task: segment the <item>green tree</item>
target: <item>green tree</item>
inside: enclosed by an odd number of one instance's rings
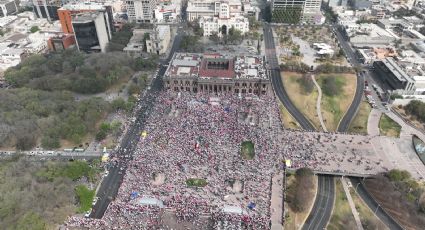
[[[26,213],[25,215],[18,219],[18,221],[16,225],[16,229],[25,230],[43,230],[47,228],[45,221],[37,214],[31,211],[31,212]]]
[[[124,99],[122,98],[116,98],[118,99],[114,99],[111,103],[112,109],[116,111],[121,109],[125,109],[126,107],[126,103]]]
[[[214,41],[212,42],[217,43],[221,40],[220,39],[217,32],[216,31],[212,32],[213,33],[209,36],[209,40]]]
[[[32,33],[35,33],[40,30],[38,26],[33,26],[30,28],[30,32]]]
[[[199,38],[198,36],[188,35],[184,35],[182,38],[180,45],[180,49],[184,50],[182,51],[192,52],[196,51],[198,46],[199,46]]]
[[[101,130],[96,134],[96,138],[94,138],[98,141],[101,141],[105,139],[107,135],[107,133],[105,131]]]
[[[121,30],[114,32],[110,41],[108,44],[107,50],[110,52],[117,51],[122,51],[125,46],[127,45],[133,34],[133,31],[132,31],[136,24],[128,23],[123,26]]]
[[[331,97],[336,96],[340,94],[342,90],[342,88],[338,82],[337,81],[336,77],[332,76],[330,76],[323,79],[322,84],[323,93]]]
[[[404,170],[392,169],[387,174],[388,178],[392,181],[404,181],[410,179],[411,177],[410,173]]]
[[[60,148],[60,140],[58,136],[49,136],[47,135],[42,138],[41,145],[44,149],[55,149]]]
[[[240,30],[236,29],[232,26],[229,30],[229,32],[227,36],[226,37],[226,42],[230,43],[231,44],[237,44],[241,42],[242,42],[243,38],[242,32]]]
[[[260,24],[257,19],[253,16],[248,16],[250,30],[257,30],[260,26]]]
[[[36,138],[34,135],[30,134],[24,134],[17,137],[16,148],[16,149],[21,150],[29,150],[36,146]]]

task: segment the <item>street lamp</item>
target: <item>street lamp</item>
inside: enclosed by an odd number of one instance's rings
[[[360,182],[358,182],[355,188],[356,193],[357,191],[357,189],[360,184]]]
[[[376,216],[376,213],[378,209],[380,206],[380,204],[378,204],[377,208],[376,208],[374,213]]]

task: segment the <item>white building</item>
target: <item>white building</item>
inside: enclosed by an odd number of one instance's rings
[[[11,42],[4,42],[0,43],[0,71],[4,71],[11,67],[18,65],[21,61],[24,54],[24,49],[20,48],[15,48]]]
[[[0,0],[0,17],[2,17],[17,13],[18,11],[19,2],[16,0]]]
[[[226,0],[222,1],[212,0],[192,0],[188,2],[187,13],[187,17],[189,21],[193,21],[199,19],[203,17],[212,17],[216,16],[225,15],[228,17],[233,17],[241,15],[245,13],[242,10],[242,4],[240,0]]]
[[[154,15],[157,22],[176,22],[180,17],[180,11],[181,7],[180,3],[176,2],[172,2],[170,3],[161,3],[157,5]]]
[[[139,22],[152,22],[154,18],[154,12],[156,8],[157,2],[157,0],[126,0],[126,4],[128,17],[129,21],[134,22],[132,21]]]
[[[149,38],[150,39],[146,40],[147,52],[159,55],[164,54],[167,52],[169,44],[170,44],[171,37],[171,33],[170,26],[166,25],[159,25],[149,34]]]
[[[246,18],[242,16],[238,16],[238,17],[227,18],[213,17],[204,17],[199,20],[199,23],[201,27],[204,31],[204,36],[209,36],[216,32],[218,36],[222,37],[221,36],[229,33],[229,30],[233,27],[238,30],[242,32],[242,34],[249,32],[249,20]]]

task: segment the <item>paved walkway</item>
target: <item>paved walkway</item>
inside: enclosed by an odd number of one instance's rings
[[[274,230],[282,230],[283,228],[282,218],[283,216],[283,209],[284,207],[282,206],[283,202],[283,171],[280,171],[279,174],[274,175],[272,179],[272,185],[271,206],[271,229]]]
[[[389,169],[395,168],[409,171],[414,178],[425,180],[425,165],[421,161],[417,155],[412,144],[412,135],[416,135],[423,140],[425,140],[425,134],[407,124],[404,120],[391,111],[385,111],[384,113],[396,122],[402,126],[399,138],[389,137],[384,137],[370,140],[373,144],[375,152],[377,151],[382,153],[389,161],[390,165]],[[368,134],[371,136],[379,136],[379,120],[383,112],[377,109],[372,109],[368,119]]]
[[[327,132],[327,129],[324,123],[321,111],[321,105],[322,91],[319,85],[315,79],[315,75],[313,74],[312,73],[311,78],[312,80],[318,90],[318,96],[317,100],[316,105],[317,114],[323,130],[326,132]]]
[[[382,113],[380,110],[376,109],[372,109],[370,113],[368,118],[367,129],[367,133],[372,136],[376,136],[380,135],[379,126],[379,121]]]
[[[362,227],[361,221],[359,215],[359,214],[356,209],[347,184],[345,180],[345,178],[341,177],[343,178],[340,178],[345,193],[350,207],[356,223],[357,227],[358,230],[363,230],[363,225]]]

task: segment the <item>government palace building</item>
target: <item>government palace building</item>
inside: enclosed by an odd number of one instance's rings
[[[207,54],[191,53],[175,53],[164,75],[164,83],[166,89],[178,92],[187,91],[196,93],[199,92],[213,93],[215,94],[232,92],[241,95],[247,94],[266,95],[273,95],[271,83],[265,67],[264,57],[258,56],[226,56],[216,53]]]

